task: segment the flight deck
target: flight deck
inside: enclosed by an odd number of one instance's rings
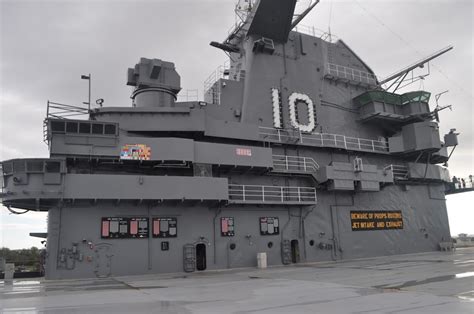
[[[474,248],[464,248],[451,252],[431,252],[345,261],[312,263],[287,266],[277,266],[265,269],[246,268],[230,270],[136,276],[65,280],[15,280],[12,285],[7,285],[2,281],[0,287],[0,312],[5,313],[204,313],[430,313],[474,313]]]

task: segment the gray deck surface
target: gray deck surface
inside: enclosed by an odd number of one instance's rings
[[[16,280],[9,286],[0,280],[0,312],[7,313],[220,313],[474,313],[474,248],[464,248],[453,253],[439,252],[403,255],[351,261],[298,265],[286,267],[275,267],[264,270],[246,269],[194,273],[123,277],[102,279],[50,281]]]

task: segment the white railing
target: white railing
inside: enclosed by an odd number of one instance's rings
[[[392,171],[394,179],[397,180],[407,180],[408,178],[408,167],[403,165],[398,165],[390,164],[384,168],[384,171]]]
[[[199,93],[198,89],[192,89],[190,90],[186,90],[182,91],[177,95],[177,99],[179,102],[192,101],[198,101],[199,99]]]
[[[319,38],[325,41],[333,43],[334,42],[338,40],[338,37],[322,30],[314,27],[315,26],[311,26],[298,24],[294,29],[293,27],[293,31],[300,33],[306,34],[311,36]]]
[[[284,155],[273,155],[273,170],[281,170],[290,172],[293,171],[311,172],[315,172],[319,170],[319,165],[313,158],[309,157],[292,156]]]
[[[259,134],[264,140],[273,142],[290,143],[295,143],[304,144],[309,146],[328,147],[340,148],[348,150],[377,152],[384,153],[388,152],[388,142],[384,140],[375,140],[350,137],[343,135],[323,133],[304,133],[295,129],[280,129],[265,127],[259,127]]]
[[[204,82],[204,92],[206,93],[219,79],[224,78],[230,66],[230,61],[226,60],[223,65],[218,66],[208,77]]]
[[[273,186],[251,185],[243,185],[229,184],[229,201],[248,203],[310,203],[312,204],[317,202],[316,189],[309,187],[293,187]]]
[[[346,79],[352,81],[359,82],[374,86],[377,85],[377,80],[376,76],[370,73],[351,68],[331,63],[327,64],[326,74],[332,75],[338,78]]]

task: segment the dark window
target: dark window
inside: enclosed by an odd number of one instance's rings
[[[91,132],[91,124],[89,123],[79,123],[79,133],[90,134]]]
[[[19,160],[17,161],[13,161],[13,172],[17,173],[20,172],[24,172],[26,171],[25,162],[24,160]]]
[[[44,169],[43,168],[43,162],[42,160],[40,161],[27,161],[27,172],[38,172],[42,173]]]
[[[235,232],[234,225],[234,218],[232,217],[221,217],[221,236],[233,236],[235,235],[234,230]]]
[[[153,237],[164,238],[177,237],[177,218],[164,217],[162,218],[154,218],[153,221]]]
[[[54,132],[65,132],[65,122],[63,121],[51,121],[51,131]]]
[[[276,217],[260,217],[259,224],[260,222],[260,234],[263,235],[278,235],[279,233],[279,219]]]
[[[10,162],[6,162],[8,163],[2,163],[3,173],[6,174],[11,174],[13,171],[13,164]]]
[[[45,164],[45,172],[48,173],[59,173],[60,171],[60,162],[52,161],[46,161]]]
[[[194,163],[193,166],[194,176],[207,177],[212,177],[212,165],[210,164]]]
[[[116,126],[112,124],[106,124],[105,127],[105,134],[110,135],[115,135],[116,133]]]
[[[92,134],[103,134],[103,128],[104,130],[103,124],[98,124],[94,123],[96,124],[92,124]]]
[[[273,246],[273,242],[269,241],[271,242],[268,242],[267,247],[271,249]]]
[[[66,125],[66,132],[69,133],[77,133],[78,131],[78,123],[76,122],[67,122]]]
[[[229,247],[231,251],[232,250],[235,250],[236,246],[236,244],[235,243],[231,243]]]

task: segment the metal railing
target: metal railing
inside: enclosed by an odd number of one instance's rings
[[[392,171],[394,179],[395,180],[407,180],[408,178],[408,173],[409,171],[407,166],[403,165],[397,165],[391,164],[385,167],[384,166],[384,171]]]
[[[373,74],[355,69],[348,67],[331,63],[327,64],[326,74],[342,79],[346,79],[351,81],[363,83],[374,86],[377,85],[377,77]]]
[[[179,102],[192,101],[198,101],[199,99],[199,93],[198,89],[189,89],[191,90],[186,90],[182,91],[177,95],[177,99]]]
[[[90,112],[88,108],[81,107],[72,105],[69,105],[47,101],[47,112],[46,117],[49,118],[66,119],[74,116],[76,120],[78,116],[88,115]]]
[[[293,31],[300,33],[306,34],[311,36],[319,38],[325,41],[330,42],[332,43],[337,41],[338,37],[330,33],[324,31],[313,26],[304,25],[298,24],[294,29],[293,27]]]
[[[456,180],[455,181],[453,176],[452,182],[452,186],[454,190],[470,189],[474,188],[473,179],[472,174],[471,176],[464,178],[456,178]]]
[[[48,118],[63,119],[67,119],[73,117],[74,119],[78,119],[82,116],[89,115],[91,111],[87,108],[71,105],[69,105],[48,101],[47,102],[47,107],[46,118],[43,122],[43,141],[49,146],[48,129]]]
[[[259,133],[262,138],[267,141],[285,143],[295,143],[304,144],[310,146],[327,147],[331,147],[357,151],[365,151],[383,153],[388,153],[388,142],[384,140],[375,140],[350,137],[343,135],[323,133],[304,133],[295,129],[280,129],[265,127],[259,127]]]
[[[315,172],[319,170],[319,165],[313,158],[309,157],[292,156],[284,155],[273,155],[273,169],[278,171],[287,171],[289,172],[294,171],[311,172]]]
[[[205,93],[220,79],[225,77],[228,72],[230,65],[230,61],[226,60],[223,65],[218,66],[208,77],[204,82],[204,91]]]
[[[229,184],[229,199],[230,201],[246,203],[307,203],[315,204],[317,202],[316,189],[309,187],[292,187],[274,186],[252,185],[243,185]]]

